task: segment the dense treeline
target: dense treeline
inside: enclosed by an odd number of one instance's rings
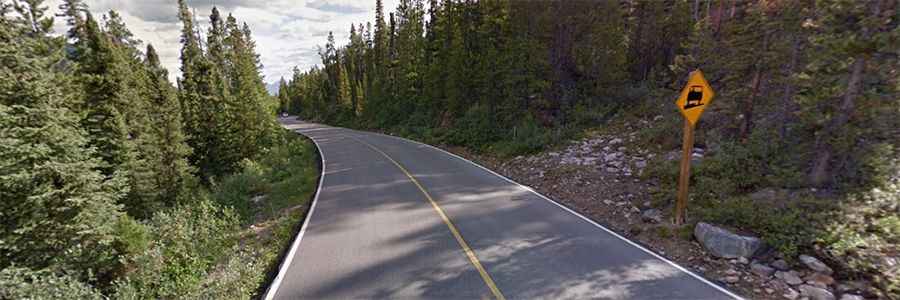
[[[506,157],[534,151],[589,131],[599,130],[636,138],[627,148],[648,150],[658,155],[641,176],[648,180],[655,208],[670,211],[679,174],[678,162],[664,158],[680,149],[683,120],[673,103],[691,71],[700,68],[716,91],[716,99],[698,123],[696,146],[705,149],[705,158],[692,169],[689,222],[712,222],[755,233],[789,259],[801,253],[814,253],[838,267],[846,278],[867,278],[888,295],[900,295],[900,268],[893,264],[900,242],[900,101],[900,25],[897,0],[712,0],[620,1],[402,0],[394,13],[385,16],[381,1],[376,1],[375,21],[351,26],[349,40],[340,47],[331,35],[321,51],[322,65],[305,71],[295,69],[292,78],[281,81],[279,99],[282,110],[324,123],[385,131],[435,143],[466,146],[470,149]],[[768,189],[776,196],[759,202],[748,196]]]
[[[207,42],[201,48],[200,33],[184,1],[178,1],[183,30],[182,73],[177,89],[171,84],[154,48],[138,49],[142,43],[134,37],[116,11],[110,11],[98,20],[81,0],[65,0],[60,8],[70,30],[60,37],[51,32],[53,20],[42,0],[0,1],[0,196],[0,240],[1,298],[13,297],[24,288],[54,296],[87,297],[94,288],[108,294],[124,289],[134,296],[153,298],[183,295],[234,244],[234,215],[229,207],[211,203],[206,191],[214,188],[215,179],[237,171],[242,160],[255,158],[284,139],[273,117],[278,102],[266,94],[250,29],[231,16],[224,18],[213,8]]]
[[[829,186],[839,183],[855,184],[865,171],[862,153],[885,149],[881,145],[897,137],[897,2],[892,0],[868,1],[753,1],[749,0],[583,1],[430,0],[426,6],[423,0],[402,0],[394,13],[384,16],[381,1],[377,1],[374,23],[352,25],[348,44],[339,48],[331,35],[321,52],[322,66],[306,71],[295,70],[293,78],[281,82],[280,109],[324,122],[384,130],[509,154],[535,150],[570,129],[603,122],[619,112],[665,103],[667,118],[678,118],[671,104],[691,69],[701,68],[717,91],[718,101],[699,127],[709,129],[720,142],[771,141],[776,144],[760,156],[786,151],[796,154],[789,167],[805,174],[803,184]]]

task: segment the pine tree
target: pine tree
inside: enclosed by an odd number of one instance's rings
[[[217,8],[213,7],[210,16],[210,26],[207,38],[207,51],[209,60],[227,76],[230,66],[227,65],[226,60],[227,51],[226,49],[225,40],[228,35],[226,31],[225,23],[222,18]],[[233,17],[229,16],[229,21],[233,20]]]
[[[898,25],[895,11],[898,5],[891,1],[876,1],[860,2],[848,1],[816,2],[818,13],[813,25],[817,26],[810,39],[818,52],[811,59],[804,72],[810,75],[805,82],[801,94],[802,103],[805,108],[802,115],[807,123],[815,132],[814,155],[809,174],[810,185],[820,186],[832,183],[840,177],[857,177],[851,166],[860,164],[860,158],[851,154],[871,146],[860,137],[866,136],[871,143],[891,132],[890,125],[896,125],[896,116],[880,115],[885,111],[898,111],[896,93],[887,88],[891,80],[896,80]],[[842,172],[839,161],[843,161],[847,172]]]
[[[83,15],[83,12],[87,11],[87,6],[80,0],[64,0],[62,4],[58,8],[63,12],[57,15],[60,17],[66,17],[69,28],[67,34],[67,38],[75,42],[75,53],[74,57],[78,56],[79,51],[81,51],[81,41],[86,39],[85,22]]]
[[[3,224],[0,229],[0,268],[7,268],[13,264],[34,269],[48,268],[55,271],[67,271],[85,280],[92,276],[109,274],[117,264],[116,250],[112,247],[115,240],[115,226],[121,215],[117,202],[127,190],[121,177],[107,177],[99,172],[101,162],[94,157],[85,132],[79,129],[79,116],[66,108],[72,86],[66,73],[53,71],[63,59],[64,51],[62,39],[48,37],[51,19],[42,16],[46,9],[40,1],[28,1],[15,7],[23,17],[15,19],[5,15],[0,18],[0,113],[0,199],[0,214]]]
[[[122,96],[123,86],[123,79],[117,69],[124,63],[115,52],[109,38],[103,33],[91,14],[87,12],[86,21],[86,45],[89,51],[79,62],[79,71],[82,76],[80,80],[86,93],[84,101],[86,110],[82,125],[89,134],[91,146],[97,148],[97,153],[105,163],[101,168],[103,174],[110,175],[119,170],[124,170],[123,166],[131,164],[134,158],[133,145],[129,138],[129,132],[125,121],[125,117],[120,108],[129,105]]]
[[[235,110],[234,121],[237,147],[241,157],[248,158],[253,157],[269,145],[272,140],[271,131],[275,126],[272,116],[277,108],[271,103],[262,78],[259,71],[261,67],[249,26],[245,23],[239,28],[234,17],[229,16],[226,26],[228,36],[225,40],[226,46],[230,51],[227,57],[228,64],[232,67],[228,76],[231,80],[230,84],[234,99]]]
[[[226,174],[235,168],[237,163],[241,159],[235,142],[237,138],[230,122],[235,112],[234,106],[229,103],[230,95],[229,86],[220,69],[203,54],[195,28],[193,17],[184,1],[179,0],[179,17],[182,23],[182,45],[181,60],[182,78],[179,82],[179,100],[181,104],[185,131],[188,136],[188,144],[193,150],[190,160],[192,164],[197,167],[202,177],[207,181],[213,177]]]
[[[168,79],[167,71],[161,66],[158,55],[152,45],[148,45],[146,52],[146,65],[144,69],[147,74],[149,93],[149,112],[152,130],[148,134],[149,145],[148,166],[155,179],[154,185],[156,205],[166,207],[170,207],[177,203],[191,186],[193,169],[186,160],[192,151],[185,143],[186,139],[182,130],[182,122],[180,112],[180,105],[177,100],[175,91]]]

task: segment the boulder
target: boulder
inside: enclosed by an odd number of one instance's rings
[[[775,273],[775,277],[781,279],[788,284],[793,286],[794,285],[798,285],[803,283],[804,282],[800,277],[795,271],[789,271],[785,272],[781,271],[779,271]]]
[[[750,268],[751,272],[761,277],[766,278],[767,278],[773,275],[775,271],[775,269],[764,264],[754,262],[754,263],[750,265]]]
[[[701,222],[694,227],[694,235],[699,242],[709,251],[716,256],[726,258],[751,257],[762,248],[763,244],[759,238],[739,235],[707,223]]]
[[[851,294],[843,294],[840,298],[840,300],[865,300],[865,298],[859,295]]]
[[[789,287],[785,289],[785,293],[782,295],[787,299],[792,300],[796,299],[801,295],[797,291]]]
[[[823,288],[827,288],[829,286],[834,284],[835,280],[831,276],[820,273],[813,273],[805,278],[808,284]]]
[[[833,272],[833,270],[825,264],[816,258],[811,256],[805,255],[800,255],[799,260],[810,269],[819,273],[827,275],[831,275]]]
[[[798,287],[801,295],[808,297],[812,300],[836,300],[835,296],[829,291],[825,289],[809,285],[802,285]]]
[[[640,160],[635,162],[635,167],[639,169],[643,169],[647,167],[647,162],[643,161],[644,160]]]
[[[657,209],[648,209],[646,210],[645,210],[641,213],[643,221],[649,223],[661,223],[663,219],[661,211]]]
[[[740,280],[741,279],[737,276],[726,276],[721,279],[721,281],[731,284],[734,284],[739,282]]]
[[[761,190],[760,190],[750,194],[748,197],[752,200],[757,201],[772,200],[778,196],[778,194],[776,190],[772,188],[766,188]]]
[[[786,261],[782,259],[778,259],[769,265],[779,271],[786,271],[790,270],[790,266]]]

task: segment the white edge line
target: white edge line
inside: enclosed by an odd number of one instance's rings
[[[311,137],[307,136],[314,144],[318,150],[321,161],[321,172],[317,189],[309,210],[299,232],[295,238],[289,251],[280,265],[278,273],[268,288],[264,298],[266,300],[272,300],[280,285],[294,257],[311,219],[322,188],[325,176],[325,156],[318,143]],[[298,134],[303,134],[299,132],[293,131]]]
[[[727,295],[735,299],[743,300],[743,298],[720,286],[711,282],[702,276],[698,275],[693,272],[662,256],[628,239],[573,210],[547,197],[530,187],[526,186],[467,159],[445,150],[437,147],[416,141],[400,137],[375,132],[371,132],[376,134],[402,140],[429,147],[471,164],[522,188],[537,195],[543,199],[571,213],[601,229],[623,241],[669,264],[677,269],[686,273],[702,282],[707,284]]]

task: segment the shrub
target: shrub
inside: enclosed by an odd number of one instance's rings
[[[47,270],[35,271],[28,269],[16,267],[8,267],[0,271],[0,299],[104,299],[103,295],[89,285],[67,275],[61,274],[56,274]]]
[[[817,237],[821,235],[821,225],[827,217],[828,204],[822,201],[811,198],[806,198],[792,201],[782,208],[775,207],[770,204],[757,202],[745,197],[733,197],[717,203],[692,206],[697,219],[735,227],[752,232],[758,235],[768,244],[789,258],[793,257],[811,249]]]
[[[507,157],[516,155],[533,153],[541,150],[551,142],[550,133],[546,128],[540,126],[531,118],[526,118],[508,134],[504,140],[496,143],[491,147],[498,156]]]
[[[480,106],[476,106],[469,109],[464,115],[455,122],[453,130],[448,132],[447,140],[450,144],[467,146],[475,148],[480,148],[496,140],[496,130],[497,124],[492,123],[493,116],[491,116],[488,110]]]
[[[201,288],[201,284],[213,265],[226,253],[230,252],[235,243],[235,234],[238,230],[236,217],[230,209],[224,209],[205,199],[200,199],[194,203],[177,207],[156,213],[150,221],[149,226],[153,227],[150,247],[134,258],[134,271],[117,283],[117,295],[123,298],[172,298],[195,293]]]
[[[900,265],[889,263],[890,259],[900,259],[900,215],[900,172],[896,172],[893,179],[879,187],[863,192],[850,194],[842,203],[839,212],[840,218],[833,219],[827,226],[826,233],[818,240],[832,257],[833,262],[857,276],[869,275],[882,290],[889,294],[900,295]],[[886,165],[894,167],[899,166],[896,161]]]

